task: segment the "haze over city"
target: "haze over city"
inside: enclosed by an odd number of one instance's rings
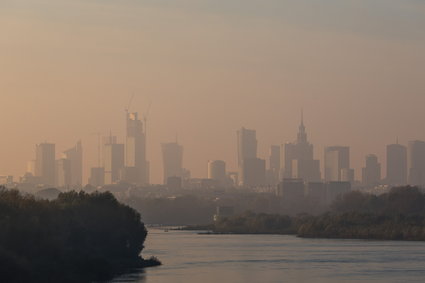
[[[151,167],[151,183],[162,183],[162,167],[160,143],[174,141],[177,133],[179,142],[184,146],[184,167],[190,169],[193,177],[206,177],[206,160],[221,159],[227,162],[229,170],[236,170],[237,164],[235,132],[242,126],[257,130],[260,158],[267,158],[269,145],[294,141],[296,137],[300,108],[304,110],[309,139],[315,146],[315,158],[322,159],[324,145],[351,145],[351,162],[358,178],[366,154],[375,153],[384,165],[385,145],[395,142],[396,138],[405,145],[409,140],[425,139],[423,124],[425,99],[424,66],[425,60],[424,3],[417,1],[322,1],[320,5],[309,1],[180,1],[178,5],[172,1],[47,1],[1,1],[0,6],[1,55],[0,86],[4,138],[0,140],[0,156],[9,162],[0,164],[0,174],[20,176],[25,171],[26,161],[34,157],[34,144],[45,141],[56,143],[58,152],[65,150],[81,139],[85,148],[84,181],[88,178],[89,168],[97,164],[97,132],[107,136],[110,131],[124,142],[125,128],[125,110],[131,95],[136,94],[130,109],[144,115],[152,102],[148,120],[148,137],[147,152]]]
[[[380,283],[425,282],[425,1],[413,0],[0,0],[0,117],[2,133],[0,145],[0,282],[140,282],[265,283],[269,282],[334,283],[359,281]]]

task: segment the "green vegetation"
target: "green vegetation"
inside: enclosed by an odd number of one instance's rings
[[[318,216],[300,215],[294,217],[278,215],[260,214],[249,212],[236,216],[220,218],[210,227],[213,233],[266,234],[295,234],[302,237],[338,238],[373,239],[398,240],[425,240],[425,194],[415,187],[404,187],[394,188],[388,193],[378,196],[357,192],[352,192],[337,199],[332,205],[329,212]]]
[[[133,209],[118,202],[111,193],[91,193],[78,192],[61,193],[54,201],[38,200],[31,196],[21,194],[15,190],[7,190],[0,188],[0,272],[2,282],[87,282],[107,280],[132,268],[137,268],[161,264],[155,259],[144,260],[140,256],[147,233],[138,213]]]
[[[309,217],[305,219],[298,228],[298,235],[302,237],[347,238],[370,239],[403,240],[414,240],[425,241],[425,194],[421,192],[417,187],[406,187],[393,188],[389,193],[378,196],[358,192],[354,192],[345,195],[334,202],[329,213],[316,217]]]

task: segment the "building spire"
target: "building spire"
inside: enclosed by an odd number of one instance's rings
[[[304,126],[304,121],[303,108],[301,108],[301,125]]]
[[[299,143],[306,143],[307,141],[307,135],[305,130],[304,121],[303,109],[301,109],[301,122],[299,128],[298,136],[297,141]]]

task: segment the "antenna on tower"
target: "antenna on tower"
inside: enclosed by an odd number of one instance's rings
[[[303,108],[301,108],[301,123],[303,126],[304,122],[304,117],[303,112]]]

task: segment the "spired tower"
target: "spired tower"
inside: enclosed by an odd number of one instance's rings
[[[299,126],[299,130],[297,135],[297,139],[295,143],[287,143],[283,146],[284,158],[284,169],[283,178],[298,178],[302,179],[307,182],[315,182],[320,181],[321,177],[320,170],[320,164],[319,160],[314,160],[313,145],[308,142],[306,130],[303,117],[303,112],[301,112],[301,121]]]
[[[137,112],[131,113],[127,112],[126,119],[126,127],[127,131],[126,140],[125,167],[123,179],[128,182],[137,184],[138,185],[144,185],[149,184],[149,164],[146,158],[146,130],[141,120],[139,120]]]

